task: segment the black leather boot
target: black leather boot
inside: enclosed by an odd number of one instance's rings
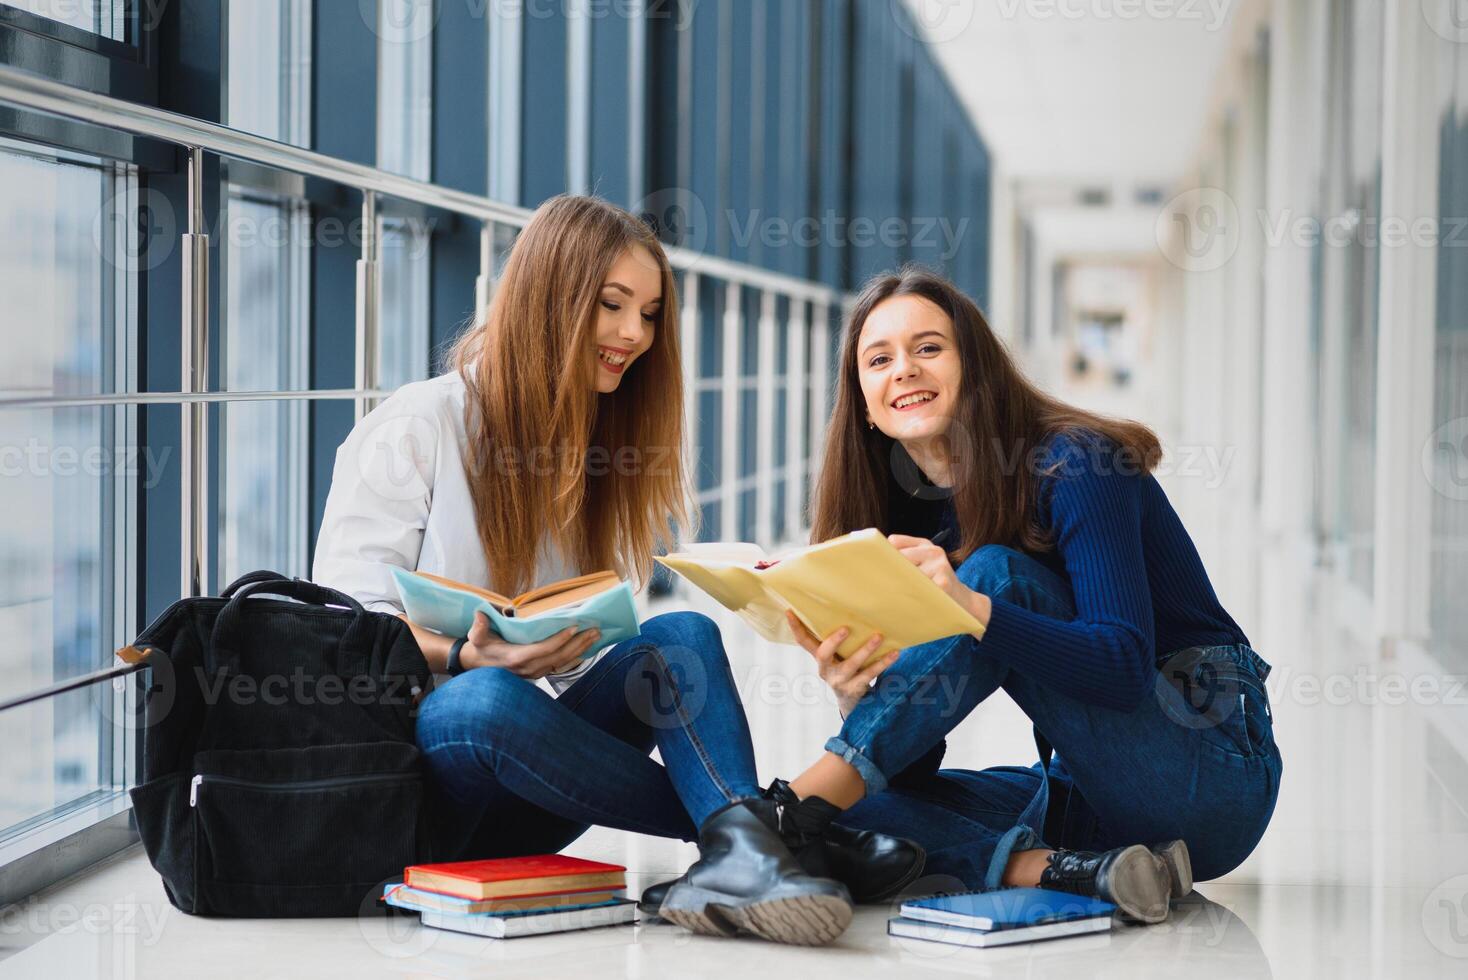
[[[921,874],[925,859],[925,851],[913,841],[876,832],[850,829],[833,822],[842,811],[820,797],[799,798],[787,781],[776,779],[764,792],[765,798],[776,802],[779,815],[779,827],[783,841],[809,874],[836,879],[846,885],[855,904],[882,902],[894,896]]]
[[[802,945],[824,945],[836,939],[849,925],[853,912],[849,892],[840,882],[809,875],[793,857],[778,834],[775,804],[765,800],[741,800],[718,811],[705,821],[699,831],[700,859],[669,887],[660,904],[659,916],[695,932],[707,935],[732,936],[744,931],[772,941]]]
[[[1048,866],[1041,874],[1039,886],[1102,899],[1114,904],[1125,918],[1146,923],[1159,923],[1167,918],[1172,887],[1170,874],[1166,861],[1143,845],[1133,845],[1101,853],[1059,850],[1049,854]]]
[[[638,900],[638,907],[640,912],[647,916],[659,916],[662,904],[671,888],[680,879],[672,879],[648,886],[641,894]]]

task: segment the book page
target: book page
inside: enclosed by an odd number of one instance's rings
[[[704,542],[685,544],[680,550],[668,557],[691,559],[703,563],[716,563],[751,567],[768,558],[767,554],[758,544],[739,542]]]
[[[431,573],[415,570],[412,574],[419,576],[442,586],[477,596],[489,602],[493,605],[503,610],[511,608],[513,604],[511,600],[497,593]]]
[[[546,586],[527,593],[518,600],[515,609],[515,616],[520,617],[532,616],[551,609],[567,608],[621,585],[621,579],[613,572],[603,572]]]
[[[762,636],[775,642],[794,643],[794,635],[783,615],[789,609],[819,639],[845,625],[852,633],[836,651],[841,660],[858,652],[874,632],[881,632],[885,642],[866,662],[873,662],[889,652],[961,633],[981,634],[983,626],[898,552],[878,530],[866,529],[788,553],[783,559],[758,569],[747,564],[731,565],[693,555],[672,555],[657,559],[746,620]]]
[[[893,649],[903,649],[946,636],[982,632],[983,626],[894,548],[880,533],[871,530],[855,532],[811,548],[790,559],[759,573],[767,587],[783,596],[817,637],[824,637],[843,625],[853,630],[836,654],[841,660],[857,652],[874,631],[882,633],[885,641],[872,660]]]

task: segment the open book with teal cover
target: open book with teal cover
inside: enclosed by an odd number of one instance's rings
[[[513,598],[422,571],[411,571],[395,566],[391,569],[408,621],[447,636],[460,637],[468,635],[476,611],[484,611],[496,633],[509,643],[522,644],[540,642],[571,626],[579,631],[595,627],[602,631],[597,642],[583,654],[584,658],[607,646],[635,636],[640,632],[632,588],[613,572],[600,572],[547,585]]]

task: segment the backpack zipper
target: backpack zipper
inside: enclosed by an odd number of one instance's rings
[[[417,778],[415,774],[407,773],[390,774],[368,773],[292,782],[263,782],[234,777],[210,774],[195,774],[191,779],[189,804],[191,808],[197,806],[199,788],[206,779],[210,782],[251,788],[266,791],[292,791],[325,788],[363,783],[411,780]]]

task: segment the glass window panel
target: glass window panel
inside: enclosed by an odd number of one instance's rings
[[[251,0],[228,4],[228,42],[227,123],[232,128],[300,146],[310,146],[309,99],[311,17],[309,5],[296,0]]]
[[[725,434],[722,422],[722,394],[717,391],[704,391],[698,395],[698,442],[695,453],[698,489],[704,491],[717,487],[721,481],[722,459],[722,441]]]
[[[749,387],[740,391],[740,418],[739,426],[740,438],[740,478],[752,476],[756,473],[758,463],[757,426],[759,393],[757,388]]]
[[[106,314],[110,300],[112,257],[111,243],[117,221],[110,181],[96,168],[46,160],[34,155],[6,151],[15,144],[0,142],[0,216],[8,233],[0,237],[0,296],[4,296],[4,357],[0,359],[0,391],[38,395],[85,395],[108,390],[106,356],[109,346]]]
[[[774,408],[773,457],[776,468],[786,466],[788,414],[787,416],[788,393],[783,379],[776,391],[775,404]]]
[[[298,390],[307,387],[308,215],[303,203],[254,194],[240,186],[226,185],[227,238],[224,246],[223,379],[226,391]],[[305,510],[307,504],[305,402],[232,402],[217,407],[221,438],[219,472],[220,539],[216,549],[220,581],[228,581],[245,572],[265,567],[293,575],[306,575]],[[253,0],[229,4],[227,101],[228,123],[234,128],[303,147],[310,144],[309,96],[311,7],[296,0]]]
[[[267,568],[293,576],[307,577],[309,573],[297,522],[304,513],[304,469],[297,457],[305,402],[242,402],[223,406],[224,437],[223,502],[220,583],[228,582],[249,571]]]
[[[752,289],[744,289],[741,309],[741,372],[744,377],[753,377],[758,375],[760,354],[759,343],[759,333],[763,295]]]
[[[756,529],[757,507],[757,490],[751,489],[740,492],[738,501],[739,513],[737,540],[745,542],[758,542],[758,538]],[[770,542],[759,542],[766,545]]]
[[[271,229],[268,233],[232,234],[225,250],[224,379],[227,391],[297,390],[306,387],[306,304],[308,217],[304,205],[248,199],[239,188],[231,188],[227,206],[230,229]],[[219,489],[221,513],[220,582],[228,581],[247,571],[264,568],[305,576],[306,438],[304,401],[250,402],[219,405],[222,440]]]
[[[13,697],[105,666],[113,649],[112,554],[108,542],[114,530],[112,479],[117,461],[109,421],[115,409],[86,408],[0,410],[0,445],[4,451],[0,501],[0,633],[12,640],[0,671],[0,698]],[[7,786],[0,812],[0,831],[88,794],[111,776],[104,760],[104,715],[92,700],[111,691],[105,684],[101,692],[82,691],[0,714],[0,736],[8,748],[0,757],[0,780]]]
[[[773,512],[773,525],[774,537],[776,541],[783,541],[786,537],[785,525],[786,517],[786,481],[782,479],[776,481],[774,487]]]
[[[86,799],[101,790],[113,788],[108,770],[102,763],[102,748],[112,726],[108,714],[97,710],[96,694],[83,688],[0,713],[0,738],[5,739],[6,751],[0,758],[0,779],[4,780],[6,792],[0,795],[0,840],[42,821],[55,811]],[[111,693],[111,685],[102,685],[102,690]]]
[[[787,372],[789,359],[789,335],[791,311],[791,303],[788,297],[781,296],[776,299],[775,317],[777,326],[776,331],[776,340],[775,361],[777,374],[783,375]]]
[[[1432,647],[1449,670],[1468,670],[1468,606],[1462,599],[1468,592],[1468,249],[1448,246],[1447,241],[1468,214],[1468,45],[1440,45],[1437,72],[1444,97],[1439,128],[1438,177],[1439,222],[1443,237],[1438,246],[1434,367],[1434,431],[1431,436],[1429,479],[1433,488],[1431,524],[1430,608]]]
[[[717,378],[721,376],[723,356],[722,341],[723,333],[724,293],[723,285],[705,277],[700,283],[698,328],[699,332],[698,354],[699,358],[699,378]]]
[[[106,666],[116,644],[117,618],[127,613],[115,600],[117,553],[135,553],[126,506],[118,503],[143,462],[117,435],[117,423],[129,419],[132,410],[111,407],[21,408],[0,409],[0,630],[12,641],[0,672],[0,698],[16,696]],[[132,272],[138,199],[133,177],[89,161],[53,159],[23,145],[0,140],[0,220],[9,232],[0,239],[0,290],[5,310],[0,326],[6,357],[0,360],[0,391],[27,395],[87,395],[131,387]],[[80,800],[126,776],[123,767],[115,768],[110,713],[99,709],[98,698],[111,698],[110,685],[50,699],[0,715],[0,737],[9,748],[0,764],[0,780],[8,787],[0,807],[0,838],[18,824],[45,821],[53,809]]]
[[[1368,594],[1373,589],[1377,338],[1377,253],[1374,230],[1379,227],[1382,45],[1380,5],[1366,0],[1349,0],[1331,6],[1330,41],[1331,82],[1326,91],[1327,142],[1324,215],[1335,232],[1322,238],[1321,273],[1324,338],[1328,376],[1322,416],[1334,430],[1325,486],[1335,499],[1325,501],[1330,517],[1327,524],[1345,577]]]
[[[379,4],[378,127],[378,166],[384,169],[423,181],[431,179],[431,84],[433,4],[419,0],[382,0]]]
[[[124,0],[4,0],[0,5],[16,7],[36,15],[114,40],[126,40],[126,21]]]
[[[427,379],[429,370],[429,278],[430,235],[425,225],[418,220],[381,219],[380,230],[379,381],[380,387],[390,390],[412,381]]]
[[[722,505],[716,501],[704,505],[701,512],[698,540],[702,542],[711,542],[720,540],[722,523]]]

